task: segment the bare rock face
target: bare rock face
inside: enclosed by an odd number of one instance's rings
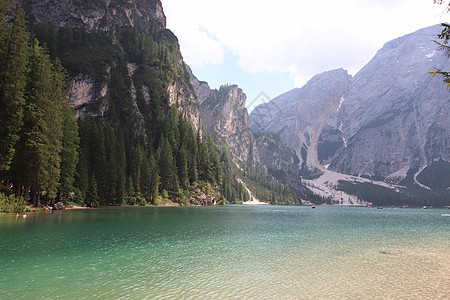
[[[414,183],[427,188],[420,180],[425,177],[420,175],[423,170],[429,174],[435,169],[448,168],[450,159],[450,93],[439,78],[434,78],[427,73],[435,68],[446,70],[450,69],[450,63],[448,57],[437,49],[431,39],[436,39],[442,28],[438,24],[386,43],[375,56],[353,79],[342,70],[337,70],[317,75],[301,89],[295,89],[276,98],[271,102],[257,107],[251,114],[252,127],[253,131],[268,131],[280,134],[284,142],[294,149],[302,162],[302,172],[319,172],[325,168],[342,173],[384,180],[395,183]]]
[[[69,97],[76,108],[77,117],[90,114],[86,110],[86,106],[92,101],[96,99],[100,101],[105,97],[107,92],[108,86],[106,82],[97,82],[89,76],[85,76],[80,74],[72,79],[70,83]],[[107,108],[103,103],[100,110],[103,115]]]
[[[155,30],[160,30],[166,28],[166,20],[160,0],[136,1],[124,0],[120,1],[104,0],[87,1],[79,0],[60,0],[56,1],[50,0],[22,0],[23,5],[27,11],[27,15],[33,16],[32,23],[40,23],[46,20],[54,22],[58,28],[63,26],[76,27],[85,26],[88,30],[107,31],[111,32],[118,26],[131,26],[141,33],[149,33]]]
[[[340,127],[347,146],[341,149],[331,163],[330,168],[345,173],[355,175],[363,175],[374,178],[382,178],[397,183],[402,181],[409,176],[412,181],[424,168],[439,160],[450,161],[450,94],[440,79],[431,77],[427,72],[432,71],[435,67],[446,70],[450,69],[450,62],[447,56],[436,49],[436,45],[431,41],[441,32],[441,25],[423,29],[387,43],[365,67],[357,74],[350,90],[343,101]]]
[[[263,166],[268,175],[281,182],[290,186],[298,189],[302,188],[301,178],[298,173],[299,167],[299,160],[294,151],[293,151],[283,143],[279,136],[267,133],[253,134],[250,128],[250,119],[246,108],[245,107],[246,96],[243,92],[237,85],[223,86],[218,90],[210,90],[208,85],[199,81],[195,78],[191,78],[191,82],[197,89],[198,96],[203,94],[198,92],[199,88],[204,90],[209,96],[200,105],[203,129],[212,135],[218,145],[228,150],[231,154],[233,161],[240,162],[255,166]]]
[[[210,96],[211,90],[208,83],[204,81],[199,81],[192,72],[191,68],[188,66],[186,66],[190,76],[190,82],[196,92],[198,98],[198,102],[200,105]]]
[[[196,131],[201,127],[200,120],[200,112],[198,104],[194,90],[189,87],[185,87],[179,80],[175,80],[170,82],[168,87],[169,99],[169,105],[178,105],[178,109],[181,116],[186,120],[190,121]]]
[[[218,90],[211,90],[208,98],[202,102],[200,107],[203,125],[206,131],[210,133],[215,140],[220,144],[224,144],[231,152],[234,158],[242,162],[253,164],[259,163],[259,156],[255,140],[249,126],[249,116],[245,106],[246,96],[240,88],[235,84],[230,86],[223,86]]]
[[[263,104],[254,109],[251,114],[252,129],[257,132],[260,131],[267,131],[279,134],[284,142],[296,152],[303,169],[315,173],[320,172],[321,167],[318,156],[318,149],[319,139],[322,132],[335,117],[335,112],[338,107],[343,96],[348,90],[352,81],[352,77],[343,69],[333,70],[334,71],[325,72],[312,78],[304,87],[292,90],[275,98],[271,102]]]
[[[181,76],[170,80],[167,87],[167,91],[170,106],[176,104],[181,115],[187,120],[191,121],[195,129],[200,128],[200,111],[193,87],[184,83],[182,79],[188,71],[179,51],[176,37],[166,29],[166,20],[160,0],[145,0],[141,1],[121,0],[97,0],[93,1],[71,0],[62,0],[58,1],[48,0],[35,1],[31,0],[20,0],[25,9],[30,27],[43,22],[52,22],[57,28],[68,27],[73,28],[82,27],[88,32],[101,32],[110,38],[112,44],[118,45],[118,31],[124,27],[131,27],[139,34],[149,35],[162,33],[163,38],[173,41],[173,45],[176,58],[176,68]],[[106,115],[109,107],[109,93],[111,77],[111,72],[118,63],[113,61],[106,66],[106,76],[99,78],[92,74],[72,74],[69,95],[75,108],[77,116],[97,116],[102,117]],[[137,90],[142,93],[148,104],[150,97],[146,86],[137,87],[133,81],[133,75],[140,65],[127,61],[128,77],[131,83],[130,89],[134,108],[137,119],[136,126],[136,131],[142,131],[144,119],[137,104],[136,95]]]

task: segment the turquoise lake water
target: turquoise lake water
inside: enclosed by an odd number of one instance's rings
[[[330,207],[241,206],[219,207],[119,207],[89,210],[75,210],[45,214],[32,214],[25,218],[0,214],[0,299],[253,299],[450,299],[450,222],[449,209],[382,209]]]

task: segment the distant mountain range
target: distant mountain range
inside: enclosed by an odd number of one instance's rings
[[[105,183],[116,170],[98,160],[92,142],[103,143],[95,134],[105,130],[123,145],[126,153],[124,166],[114,185],[118,191],[133,184],[137,193],[140,179],[131,154],[140,153],[150,161],[160,156],[158,151],[165,137],[169,138],[177,170],[184,169],[178,141],[179,132],[170,126],[176,123],[176,115],[189,122],[200,138],[210,134],[221,151],[222,168],[228,169],[228,154],[233,164],[223,176],[236,177],[232,187],[222,183],[222,191],[230,195],[227,200],[234,203],[245,199],[244,188],[237,179],[237,175],[261,200],[276,204],[299,204],[307,202],[351,204],[368,198],[357,192],[347,194],[323,188],[335,174],[341,173],[404,185],[416,186],[423,190],[444,191],[450,186],[450,136],[449,108],[450,94],[439,78],[433,78],[427,73],[435,68],[450,70],[449,58],[437,50],[432,40],[441,32],[441,26],[430,27],[387,43],[354,78],[342,69],[325,72],[314,77],[302,88],[292,90],[256,108],[249,115],[245,107],[246,95],[237,85],[226,85],[217,90],[211,89],[207,83],[197,79],[183,60],[176,36],[167,28],[161,0],[136,1],[120,0],[115,1],[21,0],[27,19],[29,32],[48,47],[51,58],[59,58],[69,74],[70,82],[69,96],[82,125],[83,121],[94,128],[89,131],[80,125],[81,146],[76,187],[85,194],[92,172],[102,195],[111,190]],[[323,174],[321,184],[309,182]],[[341,177],[348,181],[356,178],[346,175]],[[161,179],[159,189],[165,184]]]
[[[450,185],[450,92],[439,78],[434,78],[427,73],[437,68],[446,70],[450,69],[450,61],[444,53],[439,51],[433,41],[442,29],[439,24],[413,33],[386,43],[377,53],[371,61],[353,77],[342,69],[329,71],[315,76],[303,87],[294,89],[277,97],[270,102],[256,107],[250,115],[251,127],[254,132],[272,132],[280,135],[283,141],[296,152],[300,160],[300,172],[306,178],[315,178],[327,170],[398,184],[419,186],[426,189],[439,190],[447,189]]]

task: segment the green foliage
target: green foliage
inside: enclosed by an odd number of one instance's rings
[[[168,85],[174,82],[187,91],[192,91],[188,72],[183,64],[177,39],[168,29],[147,34],[139,34],[133,27],[114,28],[114,37],[108,32],[99,32],[81,26],[76,28],[66,27],[58,28],[54,22],[45,21],[30,26],[34,36],[42,42],[43,48],[37,41],[32,45],[28,61],[28,70],[24,73],[23,104],[24,124],[17,124],[15,131],[20,134],[15,153],[12,172],[8,174],[16,186],[24,186],[19,194],[27,194],[30,189],[32,200],[38,204],[42,195],[48,200],[53,200],[57,194],[62,199],[74,198],[101,204],[124,202],[143,205],[168,200],[186,204],[191,203],[190,196],[196,190],[200,180],[211,183],[212,189],[223,180],[217,150],[212,140],[202,139],[196,135],[190,124],[178,115],[178,108],[169,106]],[[67,81],[62,66],[66,68],[70,76],[86,75],[94,79],[94,88],[107,83],[108,91],[104,98],[90,104],[84,109],[87,113],[103,117],[86,117],[74,123],[73,112],[67,105]],[[1,3],[1,16],[6,15],[6,2]],[[103,6],[105,1],[97,1],[86,5]],[[137,66],[130,77],[129,62]],[[117,3],[113,1],[110,5],[118,9]],[[133,102],[132,91],[136,96],[136,103]],[[106,102],[106,111],[102,110]]]
[[[249,166],[241,165],[241,167],[238,171],[238,175],[256,198],[271,204],[280,205],[302,205],[302,200],[306,200],[316,204],[322,204],[326,200],[319,196],[315,195],[308,189],[296,189],[286,185],[266,174],[262,166],[251,167]]]
[[[25,103],[24,95],[23,95],[26,82],[25,71],[26,69],[28,50],[27,44],[28,36],[25,30],[25,26],[24,13],[20,6],[14,1],[0,0],[0,108],[0,169],[0,178],[3,172],[9,170],[15,151],[16,143],[19,138],[19,134],[23,121],[23,107]]]
[[[96,181],[95,176],[96,175],[92,174],[89,180],[89,181],[85,197],[84,201],[89,207],[90,203],[94,203],[95,206],[98,206],[99,202],[98,189]]]
[[[422,171],[417,178],[420,182],[433,189],[433,190],[442,191],[449,188],[450,184],[450,163],[443,160],[438,160],[440,161],[433,162]]]
[[[24,212],[26,208],[26,204],[23,198],[21,197],[18,198],[11,194],[8,196],[2,193],[0,193],[0,211],[2,211],[6,213],[20,213]]]
[[[39,202],[40,195],[44,194],[51,199],[55,198],[58,190],[60,175],[60,168],[63,133],[63,108],[67,105],[66,96],[66,86],[65,75],[58,61],[52,63],[45,49],[41,47],[36,40],[31,47],[31,51],[28,61],[28,66],[26,75],[27,81],[25,89],[25,95],[26,103],[24,111],[24,124],[21,131],[13,164],[12,178],[17,185],[24,186],[32,191],[34,201]]]
[[[428,191],[423,189],[411,187],[407,189],[402,189],[396,190],[369,183],[355,183],[344,181],[339,181],[339,185],[338,189],[344,191],[349,194],[357,196],[361,200],[369,202],[376,206],[399,206],[403,205],[416,206],[430,205],[435,206],[446,206],[450,205],[450,192],[447,190],[436,192]]]
[[[146,143],[145,137],[134,135],[127,137],[127,129],[113,128],[109,122],[104,122],[99,119],[88,117],[79,120],[80,138],[78,173],[76,185],[88,198],[89,182],[89,174],[94,174],[98,192],[99,202],[102,204],[126,202],[133,205],[138,203],[138,198],[142,197],[146,203],[157,204],[160,196],[171,201],[185,204],[189,203],[188,194],[195,189],[200,177],[196,177],[200,172],[198,165],[208,165],[208,174],[205,180],[215,184],[220,183],[222,175],[216,147],[211,140],[196,139],[194,131],[190,124],[178,116],[175,109],[171,115],[164,118],[156,124],[162,134],[158,140],[151,144]],[[198,147],[205,149],[205,156],[199,156]]]
[[[73,28],[67,27],[56,29],[56,25],[52,22],[45,21],[35,26],[34,30],[38,39],[49,48],[52,57],[57,57],[61,60],[62,64],[69,72],[71,76],[81,74],[93,76],[96,80],[103,80],[107,74],[107,69],[121,54],[120,48],[112,43],[112,41],[105,33],[93,31],[89,32],[86,28],[82,27]]]
[[[76,121],[74,117],[74,113],[72,108],[67,104],[63,109],[63,135],[61,155],[61,165],[60,186],[59,190],[62,198],[64,198],[70,195],[70,193],[74,192],[74,185],[76,168],[78,161],[78,153],[79,143],[78,126]]]
[[[275,205],[302,205],[301,196],[298,191],[287,186],[278,181],[275,180],[266,175],[262,167],[256,167],[242,166],[242,171],[239,172],[239,175],[255,197],[263,201],[265,201]]]
[[[438,37],[440,41],[433,40],[442,52],[443,50],[450,59],[450,47],[448,43],[450,39],[450,24],[446,23],[442,23],[442,30]],[[441,77],[446,86],[450,89],[450,72],[435,68],[434,71],[429,72],[433,77],[436,76]],[[450,13],[450,2],[446,3],[442,0],[434,0],[435,4],[443,5],[447,6],[446,10]]]
[[[232,162],[226,149],[221,153],[220,160],[222,172],[222,178],[221,193],[225,198],[228,203],[237,204],[241,204],[245,201],[248,201],[250,197],[247,191],[237,177],[237,169],[236,165]]]

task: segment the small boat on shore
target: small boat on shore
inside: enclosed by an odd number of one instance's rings
[[[377,207],[377,209],[384,209],[382,208],[384,207],[381,206]]]
[[[122,204],[118,203],[119,204],[113,203],[108,204],[111,206],[122,206]]]

